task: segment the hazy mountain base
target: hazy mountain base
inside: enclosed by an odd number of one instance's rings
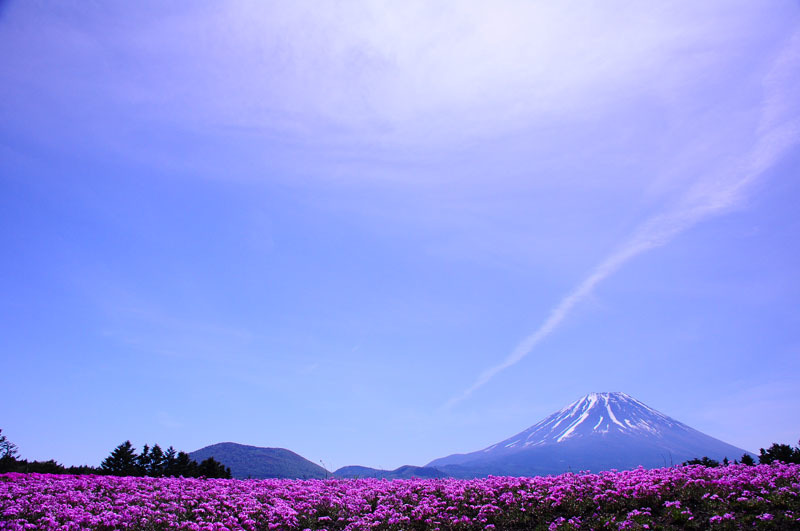
[[[334,477],[343,479],[350,478],[367,478],[390,479],[409,479],[416,478],[423,479],[449,477],[447,473],[435,468],[405,465],[393,470],[385,470],[355,465],[340,468],[334,472]]]
[[[476,453],[470,454],[457,454],[432,461],[426,466],[438,469],[453,477],[465,478],[492,475],[506,475],[525,476],[558,474],[585,470],[595,472],[614,469],[620,470],[633,469],[638,467],[655,468],[671,466],[699,456],[708,456],[721,461],[725,456],[732,460],[741,456],[745,452],[735,447],[719,448],[700,445],[687,445],[683,447],[670,446],[651,440],[634,438],[624,439],[614,438],[610,439],[594,438],[572,441],[568,444],[564,443],[523,449],[498,455]]]

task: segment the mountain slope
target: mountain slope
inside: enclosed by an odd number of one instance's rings
[[[426,466],[437,468],[453,476],[470,477],[478,475],[520,475],[555,474],[567,471],[620,469],[669,466],[692,458],[706,456],[720,460],[726,457],[732,460],[747,452],[698,431],[649,407],[624,393],[590,393],[514,436],[476,452],[452,455],[432,461]]]
[[[190,453],[190,457],[199,462],[208,458],[212,457],[231,469],[232,476],[239,479],[252,478],[279,478],[298,479],[325,478],[330,475],[325,469],[291,451],[281,448],[271,448],[250,446],[229,442],[224,442],[202,448]]]

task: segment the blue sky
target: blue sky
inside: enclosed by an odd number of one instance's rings
[[[124,439],[191,450],[222,441],[289,448],[332,469],[351,464],[390,468],[480,448],[510,436],[589,391],[622,391],[712,436],[750,450],[800,438],[800,238],[800,147],[800,8],[795,1],[766,2],[435,2],[271,2],[3,3],[0,11],[0,195],[0,348],[5,401],[0,426],[26,458],[95,464]]]

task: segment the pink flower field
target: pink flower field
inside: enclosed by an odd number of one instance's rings
[[[524,478],[498,477],[470,480],[221,480],[25,474],[0,474],[0,529],[73,529],[304,530],[408,530],[655,529],[800,529],[800,465],[775,464],[754,466],[736,465],[713,468],[697,466]]]

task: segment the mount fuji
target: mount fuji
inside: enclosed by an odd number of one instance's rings
[[[613,392],[609,393],[590,393],[514,436],[481,450],[465,454],[456,454],[434,460],[425,466],[436,468],[454,477],[471,477],[487,475],[511,475],[520,476],[556,474],[568,471],[626,469],[642,466],[649,468],[669,466],[694,458],[706,456],[719,461],[726,457],[733,461],[747,452],[696,430],[651,408],[625,393]]]

